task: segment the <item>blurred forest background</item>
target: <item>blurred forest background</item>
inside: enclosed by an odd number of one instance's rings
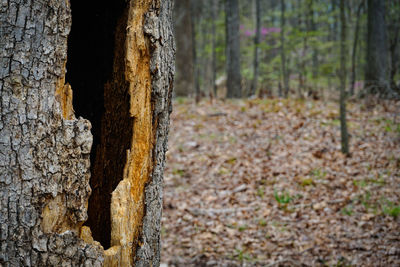
[[[400,44],[400,0],[175,0],[176,71],[174,109],[172,115],[169,148],[166,167],[162,238],[163,242],[162,258],[165,266],[400,266]]]
[[[340,0],[269,0],[233,1],[203,0],[199,1],[177,0],[175,4],[175,28],[177,48],[177,74],[175,90],[176,96],[193,96],[202,97],[210,95],[224,97],[228,94],[223,91],[226,84],[228,65],[230,58],[237,57],[240,64],[234,71],[240,71],[234,75],[240,77],[241,96],[245,97],[255,95],[261,97],[289,96],[302,98],[310,96],[318,100],[337,94],[340,83],[339,74],[341,68],[340,61],[341,42],[344,42],[345,68],[347,82],[346,87],[351,95],[361,94],[365,86],[364,80],[379,82],[391,92],[384,92],[398,99],[399,93],[399,53],[400,2],[395,0],[370,1],[362,0],[344,1],[344,18],[340,13]],[[343,22],[344,40],[341,39],[341,26]],[[367,73],[376,66],[380,67],[373,72]]]

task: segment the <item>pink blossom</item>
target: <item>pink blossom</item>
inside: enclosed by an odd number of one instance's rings
[[[248,36],[249,37],[254,35],[255,33],[254,29],[253,31],[251,30],[246,30],[245,32],[245,36]]]

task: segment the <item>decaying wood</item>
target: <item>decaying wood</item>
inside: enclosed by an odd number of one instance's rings
[[[174,68],[173,64],[174,50],[171,26],[171,0],[149,0],[129,1],[125,43],[124,74],[129,89],[130,105],[129,115],[133,120],[131,141],[123,176],[112,196],[112,228],[111,233],[112,247],[106,251],[91,237],[90,228],[81,225],[87,220],[88,199],[91,191],[89,184],[90,174],[90,153],[92,144],[91,125],[88,120],[74,117],[72,103],[72,88],[64,81],[67,50],[67,38],[70,30],[71,20],[69,1],[59,0],[35,1],[31,0],[0,1],[0,206],[0,266],[159,266],[160,224],[162,201],[162,181],[168,129]]]

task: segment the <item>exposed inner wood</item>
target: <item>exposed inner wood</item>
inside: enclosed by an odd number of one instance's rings
[[[129,82],[130,108],[129,114],[134,120],[131,142],[131,147],[127,154],[126,164],[124,170],[123,180],[121,181],[112,195],[111,212],[111,246],[121,246],[120,250],[115,250],[116,254],[106,258],[105,263],[117,260],[124,266],[131,266],[138,241],[139,232],[141,228],[144,210],[144,192],[145,186],[151,172],[153,141],[153,135],[151,93],[150,52],[148,43],[143,31],[144,17],[150,6],[151,0],[145,1],[131,1],[128,13],[128,17],[126,29],[126,38],[125,79]]]
[[[67,120],[70,120],[74,118],[73,101],[73,93],[70,84],[66,83],[65,82],[65,65],[64,68],[64,76],[60,79],[59,80],[57,85],[56,88],[55,96],[58,101],[61,105],[63,118]]]
[[[154,136],[152,118],[150,59],[150,51],[147,39],[143,31],[144,16],[150,7],[151,0],[144,0],[118,6],[123,9],[106,12],[102,9],[95,10],[94,22],[99,14],[107,13],[109,21],[117,19],[117,24],[97,25],[105,28],[94,31],[100,36],[93,36],[96,47],[104,44],[99,39],[109,37],[111,29],[114,41],[110,52],[110,44],[104,41],[107,48],[95,48],[102,52],[113,53],[113,61],[111,73],[104,62],[96,66],[96,52],[87,58],[95,61],[90,64],[93,69],[87,69],[87,77],[75,71],[67,77],[75,92],[74,105],[77,115],[86,116],[93,124],[94,143],[91,155],[91,181],[92,194],[89,200],[88,220],[80,230],[80,235],[87,243],[99,245],[98,240],[104,248],[105,266],[132,266],[144,214],[144,188],[151,172],[153,141]],[[73,115],[71,86],[61,81],[56,92],[62,107],[65,120]],[[78,2],[72,1],[72,20],[77,26],[72,29],[72,42],[78,42],[77,38],[83,34],[78,32],[79,23],[83,22],[85,12],[81,11],[73,12],[80,8]],[[67,68],[72,70],[79,62],[77,57],[79,44],[74,44],[71,53],[72,59]],[[97,77],[103,84],[95,80],[92,85],[87,79],[95,79],[99,74],[105,77]],[[79,54],[85,60],[84,53],[91,53],[87,50]],[[51,228],[54,223],[49,222],[47,227]],[[100,101],[98,94],[105,96]],[[82,8],[89,8],[84,3]],[[108,5],[101,8],[108,9]]]

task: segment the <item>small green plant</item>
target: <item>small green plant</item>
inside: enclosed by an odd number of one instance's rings
[[[185,175],[186,171],[183,169],[173,169],[172,173],[175,175],[177,175],[181,176],[181,177]]]
[[[367,186],[367,182],[364,178],[364,180],[353,180],[353,182],[354,186],[359,187],[361,187],[362,188]]]
[[[312,170],[310,174],[313,176],[317,179],[324,179],[327,174],[327,172],[323,171],[320,170],[322,169],[315,169],[313,170]]]
[[[258,222],[259,226],[265,227],[267,225],[267,221],[263,218],[261,218],[261,220],[260,218]]]
[[[360,197],[360,201],[362,205],[363,205],[367,212],[368,212],[368,211],[370,207],[370,202],[369,204],[371,196],[371,195],[370,191],[366,191],[365,194],[361,195]]]
[[[386,183],[384,179],[382,174],[379,174],[379,175],[378,179],[369,179],[370,182],[376,184],[380,185],[384,185]]]
[[[238,228],[239,231],[241,232],[245,231],[248,227],[245,223],[244,225],[240,225]]]
[[[400,124],[396,123],[395,122],[395,121],[388,119],[382,119],[382,120],[384,123],[384,130],[387,132],[396,132],[400,134]]]
[[[382,205],[382,210],[385,215],[388,215],[393,217],[396,218],[400,215],[400,205],[396,205],[392,202],[387,200],[385,204]]]
[[[260,186],[259,186],[257,190],[257,196],[261,197],[259,198],[264,198],[265,190],[264,192],[264,187]]]
[[[341,213],[344,215],[351,216],[353,213],[353,207],[352,205],[348,205],[346,206],[341,209]]]
[[[301,186],[305,187],[311,185],[315,184],[314,183],[313,179],[311,178],[304,178],[302,179],[301,180]]]
[[[234,164],[237,160],[237,158],[236,157],[232,157],[226,160],[226,162],[230,164]]]
[[[244,249],[235,249],[236,255],[235,255],[237,259],[238,260],[242,262],[245,261],[253,261],[254,259],[250,254],[246,253]]]
[[[282,206],[280,205],[286,206],[292,201],[292,197],[286,191],[279,193],[275,190],[274,191],[274,197],[280,206]]]

